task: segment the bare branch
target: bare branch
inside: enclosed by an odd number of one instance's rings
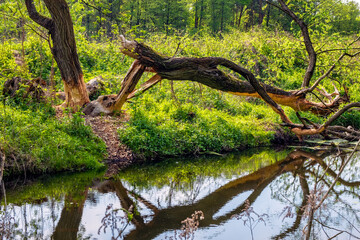
[[[319,55],[323,53],[338,51],[342,51],[353,50],[360,50],[360,48],[350,48],[352,49],[344,48],[338,48],[336,49],[329,49],[318,52],[317,51],[317,55]]]
[[[315,68],[316,66],[316,62],[317,56],[310,38],[308,28],[304,21],[298,17],[295,13],[290,10],[283,0],[278,0],[281,6],[281,8],[280,8],[283,12],[287,14],[297,23],[301,30],[304,41],[305,46],[309,56],[309,63],[303,80],[302,87],[308,87],[310,83],[310,81],[314,73]]]
[[[328,120],[316,129],[302,129],[297,126],[293,128],[292,127],[292,132],[299,136],[304,135],[312,135],[319,134],[325,131],[327,127],[329,127],[331,124],[333,122],[338,118],[345,112],[349,109],[355,107],[360,107],[360,102],[354,102],[356,103],[351,103],[345,106],[328,119]]]
[[[354,149],[351,154],[350,154],[348,158],[342,165],[339,171],[332,184],[321,200],[313,209],[314,211],[318,209],[322,204],[325,200],[330,192],[337,182],[346,166],[349,162],[353,156],[358,147],[360,143],[360,140],[359,140],[354,148]]]
[[[318,78],[312,86],[311,88],[307,89],[306,88],[306,92],[310,92],[314,90],[322,80],[328,76],[333,70],[336,66],[336,64],[340,62],[345,56],[354,57],[360,54],[360,50],[359,52],[354,53],[356,54],[343,53],[337,60],[328,70],[328,71]]]
[[[226,59],[219,58],[219,65],[221,65],[230,69],[238,73],[248,80],[253,87],[258,93],[264,101],[272,107],[275,112],[279,114],[283,122],[288,123],[292,123],[290,119],[286,116],[284,111],[283,110],[267,93],[252,73],[246,69]]]

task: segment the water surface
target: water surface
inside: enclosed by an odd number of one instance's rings
[[[157,163],[133,167],[121,173],[114,179],[105,179],[102,172],[91,172],[48,176],[23,184],[22,180],[9,186],[5,186],[6,194],[2,196],[0,228],[2,239],[181,239],[184,233],[181,222],[197,211],[201,211],[205,218],[199,222],[198,230],[188,228],[188,234],[196,239],[360,239],[360,190],[359,153],[347,162],[349,155],[323,150],[314,151],[288,150],[278,152],[268,149],[261,149],[222,156],[185,159],[171,159]],[[337,176],[342,167],[341,175]]]

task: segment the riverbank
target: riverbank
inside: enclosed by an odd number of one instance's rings
[[[112,176],[128,166],[149,160],[187,155],[218,154],[248,147],[268,145],[277,137],[275,130],[267,130],[255,132],[249,126],[255,121],[238,120],[239,125],[235,122],[228,122],[215,115],[218,111],[213,111],[212,115],[207,112],[202,113],[194,109],[194,120],[185,123],[184,127],[179,127],[181,123],[169,119],[166,124],[167,129],[160,124],[149,123],[148,127],[143,124],[141,130],[139,124],[139,108],[135,115],[131,110],[118,116],[107,116],[93,117],[83,116],[79,113],[71,114],[65,113],[56,115],[51,109],[44,106],[34,109],[22,109],[18,106],[5,105],[0,105],[0,121],[2,130],[0,134],[1,145],[6,156],[4,176],[5,179],[14,176],[24,174],[41,174],[68,171],[81,171],[93,169],[108,168],[106,176]],[[236,143],[237,138],[230,138],[237,135],[247,139],[253,139],[253,143],[245,141]],[[190,148],[184,149],[179,143],[184,142],[188,138]],[[236,126],[225,136],[220,135],[222,129],[230,130],[232,125]],[[219,139],[215,142],[208,143],[209,134],[216,134],[211,137]],[[168,138],[167,145],[162,146],[162,139]],[[157,136],[153,135],[158,134],[159,141],[150,142]],[[144,146],[136,149],[131,143]],[[153,128],[153,134],[149,134],[150,124]],[[200,149],[201,146],[204,151],[189,151],[193,149]],[[213,124],[213,131],[209,133],[208,128]],[[172,127],[173,136],[167,133]],[[216,119],[216,125],[208,119]],[[168,116],[174,116],[174,112],[170,111]],[[226,145],[220,141],[225,141],[227,148],[221,147]],[[163,136],[158,130],[163,129]],[[159,112],[161,116],[165,117],[164,113]],[[221,138],[228,136],[226,141]],[[126,136],[127,145],[123,140]],[[147,154],[151,149],[152,155]],[[186,135],[183,130],[187,129]],[[216,142],[222,145],[215,145]],[[209,120],[209,124],[204,123]],[[173,137],[172,141],[168,137]],[[199,139],[197,143],[193,141]]]
[[[180,81],[169,81],[164,79],[151,89],[127,102],[124,106],[126,116],[87,118],[78,113],[72,116],[66,113],[58,119],[52,107],[32,100],[14,99],[1,95],[0,114],[0,145],[6,154],[5,175],[20,174],[25,171],[38,174],[63,171],[80,171],[108,167],[115,172],[133,163],[140,161],[186,155],[219,154],[240,149],[262,146],[270,146],[275,143],[291,142],[293,136],[280,127],[281,121],[275,112],[260,99],[241,97],[218,91],[194,82]],[[199,38],[185,37],[181,40],[182,44],[178,46],[179,39],[175,36],[155,35],[146,38],[146,43],[161,53],[172,56],[178,47],[177,57],[223,57],[239,64],[255,73],[257,78],[266,83],[287,90],[300,89],[304,69],[298,59],[306,59],[305,52],[298,51],[294,53],[293,49],[302,49],[301,43],[296,39],[283,32],[273,33],[261,30],[246,33],[236,31],[224,34],[221,39],[208,35]],[[106,42],[98,42],[81,38],[77,41],[79,58],[84,72],[85,82],[101,75],[105,85],[91,100],[95,100],[98,95],[116,94],[120,91],[121,83],[133,60],[121,53],[118,40]],[[60,73],[57,69],[52,82],[49,78],[51,68],[51,54],[47,43],[35,38],[27,38],[22,46],[21,42],[9,40],[3,43],[0,49],[0,63],[7,68],[17,70],[0,76],[0,92],[6,80],[16,76],[28,79],[39,76],[57,91],[63,91]],[[352,75],[338,70],[344,85],[353,87],[347,90],[353,102],[359,100],[358,88],[353,83],[357,72]],[[360,113],[355,111],[338,120],[342,126],[359,127]],[[24,61],[29,64],[24,69],[16,68],[12,51],[20,51],[23,46],[26,51]],[[301,117],[308,119],[315,124],[322,124],[324,119],[309,113],[301,113]],[[283,107],[286,114],[294,123],[301,123],[294,110],[287,107]],[[153,73],[144,73],[139,85],[151,78]],[[329,92],[333,91],[332,83],[324,83],[323,88]],[[321,60],[325,63],[334,62],[334,56],[328,56]],[[338,40],[329,41],[329,47],[338,47]],[[341,37],[341,42],[349,42],[351,37]],[[18,93],[23,96],[21,88]]]
[[[79,113],[70,115],[65,114],[61,119],[55,118],[55,113],[51,107],[42,106],[38,108],[33,108],[23,109],[19,106],[13,106],[5,104],[0,104],[0,147],[4,151],[6,158],[4,166],[4,178],[14,175],[30,173],[35,174],[68,171],[81,171],[89,169],[96,169],[104,167],[103,159],[106,154],[106,146],[104,142],[95,135],[90,127],[85,124]]]

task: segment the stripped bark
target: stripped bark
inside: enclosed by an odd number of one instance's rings
[[[134,61],[123,81],[121,85],[121,90],[118,95],[114,95],[100,96],[97,100],[93,101],[86,106],[83,111],[86,115],[97,116],[101,114],[111,114],[115,112],[120,112],[123,105],[127,100],[129,95],[133,92],[140,78],[145,70],[145,66],[140,64],[139,61]]]
[[[84,81],[82,71],[77,53],[75,38],[74,34],[73,25],[68,6],[65,0],[44,0],[46,7],[50,12],[51,18],[43,16],[36,10],[33,0],[25,0],[25,2],[30,18],[38,24],[48,30],[52,40],[53,45],[51,50],[55,60],[59,68],[64,85],[64,90],[66,95],[66,99],[63,106],[72,108],[81,107],[87,103],[90,102]]]

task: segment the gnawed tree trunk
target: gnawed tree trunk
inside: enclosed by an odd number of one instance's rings
[[[51,50],[59,68],[64,85],[64,89],[66,96],[64,107],[70,107],[72,108],[81,107],[87,103],[90,102],[83,78],[83,74],[77,53],[72,20],[70,15],[69,8],[65,0],[43,0],[52,17],[50,18],[40,15],[35,8],[33,0],[25,0],[26,5],[30,18],[37,23],[48,30],[51,36],[53,44]]]
[[[137,61],[134,61],[128,72],[121,85],[121,92],[117,95],[100,96],[96,101],[93,101],[86,106],[83,111],[85,114],[95,116],[102,114],[110,114],[116,112],[120,112],[123,105],[126,101],[128,97],[134,90],[136,86],[146,67],[142,65]]]

